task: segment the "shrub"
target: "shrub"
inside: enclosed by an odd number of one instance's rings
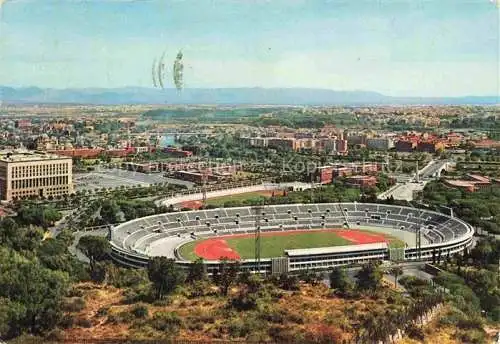
[[[258,298],[256,294],[251,294],[243,291],[239,293],[238,294],[238,295],[230,299],[230,306],[237,310],[241,311],[245,311],[249,310],[254,309],[257,307]]]
[[[69,328],[73,327],[74,322],[74,318],[72,315],[66,314],[61,319],[59,323],[59,326],[66,329]]]
[[[83,297],[83,291],[80,289],[73,287],[68,291],[68,297]]]
[[[164,331],[172,335],[176,335],[179,331],[182,325],[182,321],[180,317],[176,313],[172,312],[156,312],[153,316],[149,324],[155,329],[159,331]]]
[[[291,291],[295,291],[299,290],[299,279],[296,277],[298,276],[283,274],[278,277],[274,276],[272,276],[269,280],[270,282],[276,286],[282,289]]]
[[[293,327],[289,326],[284,327],[280,325],[275,326],[270,328],[268,332],[270,337],[276,342],[281,343],[304,343],[305,339],[304,334],[299,331],[295,331]]]
[[[81,297],[74,297],[70,298],[67,298],[63,301],[62,308],[64,311],[71,312],[79,312],[83,310],[85,308],[86,304],[85,300]]]
[[[114,265],[108,266],[108,283],[118,288],[128,287],[132,287],[145,284],[148,282],[147,274],[144,269],[131,269],[118,267]]]
[[[336,327],[325,325],[327,324],[319,324],[315,326],[310,330],[305,333],[305,342],[316,343],[322,343],[326,344],[333,343],[340,343],[342,338],[342,331]]]
[[[459,335],[458,336],[461,342],[463,343],[478,344],[486,343],[487,337],[486,339],[486,334],[481,330],[468,330],[464,331],[460,331]]]
[[[62,330],[57,328],[50,331],[45,338],[47,341],[52,342],[60,342],[64,341],[64,336],[65,338],[64,331]]]
[[[271,309],[267,308],[269,309],[264,309],[259,315],[263,320],[274,323],[280,324],[285,322],[286,316],[283,311],[274,309]]]
[[[75,326],[86,328],[89,328],[93,326],[91,321],[89,319],[85,318],[77,318],[75,321]]]
[[[481,318],[477,316],[471,316],[467,317],[464,317],[458,320],[457,325],[458,328],[465,329],[465,330],[482,329],[483,327],[483,322]]]
[[[154,306],[161,307],[172,305],[173,301],[172,299],[167,297],[168,298],[166,298],[159,300],[155,300],[153,303]]]
[[[96,314],[96,316],[101,317],[107,315],[109,310],[109,306],[104,306],[100,308],[99,308]]]
[[[109,314],[107,318],[107,322],[115,324],[124,323],[129,323],[133,321],[134,320],[134,316],[131,312],[125,311],[119,313]]]
[[[234,318],[227,324],[229,335],[233,338],[237,338],[246,337],[251,331],[253,326],[252,325],[249,321],[246,321],[239,318]]]
[[[417,340],[422,341],[425,339],[425,335],[424,332],[421,327],[418,326],[412,323],[408,325],[408,326],[406,329],[406,334],[407,334],[409,338]]]
[[[129,304],[139,302],[151,302],[153,299],[150,289],[147,286],[143,285],[138,286],[140,287],[134,288],[126,289],[124,293],[124,301],[122,301],[126,304]]]
[[[132,308],[131,313],[137,318],[144,318],[148,317],[149,313],[148,307],[146,305],[142,304],[137,304]]]
[[[210,291],[210,284],[205,281],[201,280],[202,281],[197,281],[193,282],[189,291],[187,294],[187,297],[192,298],[196,298],[204,296]]]

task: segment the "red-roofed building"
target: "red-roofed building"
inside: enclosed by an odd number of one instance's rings
[[[486,140],[475,141],[471,142],[474,147],[474,148],[483,149],[500,148],[500,141],[491,140],[489,139],[484,139]]]
[[[183,150],[176,148],[171,147],[167,147],[163,149],[163,153],[164,152],[173,157],[181,158],[188,157],[192,156],[194,154],[190,151]]]
[[[98,158],[100,154],[105,150],[101,148],[75,148],[75,149],[53,150],[47,152],[52,153],[59,155],[73,157],[73,158],[92,159]]]
[[[492,184],[491,180],[487,177],[479,175],[471,174],[467,175],[468,180],[444,180],[446,185],[458,188],[463,189],[469,192],[474,192],[479,190],[486,189],[490,188]]]
[[[351,186],[363,188],[372,187],[376,186],[377,182],[377,178],[374,176],[351,176],[346,179],[346,183]]]

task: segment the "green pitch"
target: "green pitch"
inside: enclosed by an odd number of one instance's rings
[[[284,251],[288,249],[300,249],[330,247],[335,246],[354,245],[355,243],[339,236],[334,231],[328,232],[308,232],[302,233],[286,232],[264,233],[261,237],[261,258],[279,257],[284,255]],[[252,259],[255,255],[255,240],[253,235],[245,237],[223,237],[229,247],[238,253],[242,259]],[[194,260],[199,258],[195,252],[195,248],[199,243],[210,239],[202,239],[184,244],[179,250],[180,255],[185,259]],[[385,234],[384,237],[388,240],[391,247],[404,247],[404,243],[400,240]],[[369,234],[376,234],[366,230],[357,230],[357,232],[363,232]]]
[[[340,237],[333,232],[314,232],[310,233],[291,233],[287,235],[261,236],[261,258],[279,257],[284,255],[284,251],[290,249],[295,249],[316,248],[347,245],[351,245],[353,242]],[[225,239],[228,245],[238,253],[242,259],[251,259],[255,257],[255,240],[252,236],[251,238],[229,238]]]

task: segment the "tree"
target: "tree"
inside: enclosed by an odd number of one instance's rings
[[[161,257],[154,257],[149,261],[148,268],[148,276],[153,285],[155,292],[155,299],[163,299],[164,296],[174,291],[178,285],[184,281],[185,277],[182,271],[175,264],[175,260],[159,256]]]
[[[6,218],[0,221],[0,245],[3,245],[10,246],[10,244],[15,238],[18,233],[17,234],[18,227],[17,223],[11,218],[10,217],[6,217]]]
[[[120,208],[115,201],[111,200],[107,199],[109,200],[104,200],[101,205],[100,214],[101,217],[103,221],[107,224],[112,224],[117,222],[118,221],[117,217],[120,210]]]
[[[395,266],[390,269],[391,274],[394,276],[394,285],[395,289],[397,287],[397,283],[398,277],[399,276],[403,273],[403,269],[402,268],[398,266]]]
[[[97,262],[105,260],[111,252],[111,247],[109,242],[106,238],[102,237],[94,236],[82,236],[77,244],[77,248],[89,259],[90,271],[91,275],[94,275],[97,271]]]
[[[357,283],[358,288],[362,290],[370,290],[374,291],[380,287],[383,274],[378,264],[371,262],[370,263],[363,265],[361,269],[357,275],[358,280]]]
[[[22,330],[20,327],[20,323],[26,315],[26,309],[21,303],[17,302],[13,302],[6,298],[0,297],[0,338],[5,338],[5,339],[14,337],[20,334]]]
[[[202,258],[199,258],[196,260],[191,264],[190,263],[187,279],[188,282],[194,282],[202,280],[206,278],[206,272],[204,262]]]
[[[220,262],[218,270],[214,276],[214,281],[219,287],[221,294],[225,296],[227,295],[230,287],[236,280],[238,275],[239,269],[239,262],[235,260],[229,260],[226,258],[222,258]]]
[[[17,213],[17,219],[21,224],[30,225],[37,225],[42,227],[47,228],[57,221],[61,219],[62,216],[61,213],[51,206],[32,205],[28,205],[24,204],[20,208]]]
[[[480,263],[480,265],[484,265],[489,263],[492,259],[493,247],[492,243],[488,240],[479,240],[471,252],[471,256],[475,261]]]
[[[349,278],[347,274],[345,269],[341,267],[335,267],[330,274],[329,279],[330,277],[330,286],[335,289],[342,293],[343,293],[347,292],[353,288],[352,282]]]
[[[69,285],[67,274],[59,271],[53,271],[42,266],[36,258],[28,259],[11,250],[4,248],[0,248],[0,261],[2,262],[0,272],[0,326],[1,330],[12,336],[19,335],[23,330],[35,334],[40,334],[55,327],[62,315],[61,305],[63,297],[66,293]],[[5,308],[10,310],[7,315],[1,310]]]

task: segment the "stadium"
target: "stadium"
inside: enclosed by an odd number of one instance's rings
[[[221,258],[240,259],[242,269],[267,273],[278,273],[305,270],[322,270],[341,265],[361,264],[374,260],[408,261],[442,259],[464,250],[471,245],[474,231],[470,225],[457,218],[432,211],[400,206],[363,203],[321,203],[317,204],[289,204],[254,207],[223,208],[167,213],[140,218],[123,223],[111,229],[112,257],[116,263],[130,267],[146,267],[151,256],[164,256],[174,259],[179,266],[187,268],[197,257],[203,258],[208,272],[218,269]],[[256,228],[260,229],[260,245],[256,245]],[[260,247],[259,254],[255,255],[255,247]]]

